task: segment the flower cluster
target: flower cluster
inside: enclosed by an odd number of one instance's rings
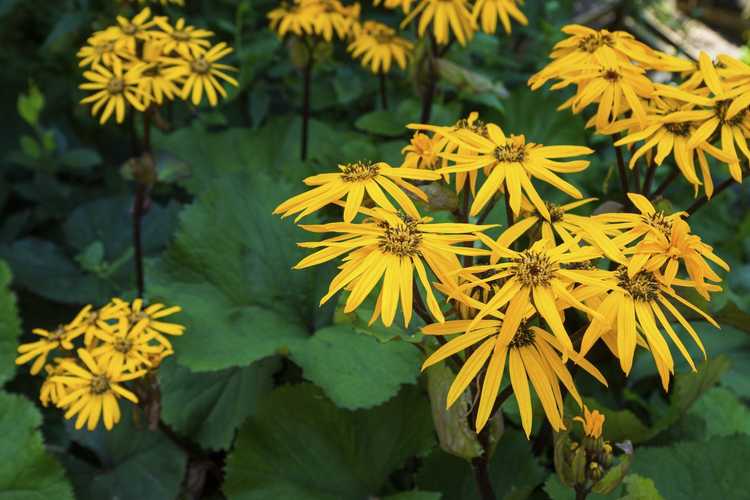
[[[343,40],[348,37],[357,23],[361,8],[357,2],[347,7],[337,0],[296,0],[291,4],[283,3],[277,8],[270,11],[267,16],[270,22],[271,28],[281,37],[291,34],[300,37],[317,36],[328,42],[332,41],[334,35],[339,39]]]
[[[87,81],[79,87],[92,93],[81,100],[81,104],[92,104],[92,115],[100,114],[100,123],[105,123],[113,114],[119,124],[123,122],[128,107],[144,112],[151,106],[161,106],[165,101],[177,98],[190,101],[197,106],[202,102],[204,94],[211,106],[217,106],[219,96],[226,98],[227,94],[222,81],[237,86],[238,82],[226,72],[236,69],[219,61],[234,50],[223,42],[214,45],[208,40],[214,35],[210,31],[187,25],[184,19],[179,19],[173,26],[166,17],[159,16],[151,18],[151,10],[147,7],[131,19],[118,15],[117,24],[95,33],[88,39],[87,44],[79,50],[80,66],[89,68],[82,74]]]
[[[675,365],[668,341],[675,346],[694,371],[696,365],[672,323],[679,323],[702,351],[701,339],[678,308],[686,308],[718,327],[711,317],[684,298],[682,290],[695,290],[708,300],[721,279],[711,265],[729,268],[697,235],[692,234],[684,212],[668,214],[658,211],[644,195],[628,194],[639,213],[608,213],[581,216],[574,212],[593,202],[562,176],[587,169],[589,162],[579,158],[593,151],[583,146],[535,144],[521,135],[507,133],[496,124],[482,122],[475,112],[451,126],[413,124],[408,127],[417,130],[400,167],[368,162],[341,165],[338,172],[315,175],[304,180],[311,189],[277,206],[275,213],[287,216],[297,214],[297,221],[331,204],[344,208],[341,222],[300,226],[309,232],[333,234],[328,239],[298,244],[316,251],[297,264],[297,270],[342,257],[340,268],[321,304],[345,290],[344,313],[355,311],[374,290],[377,294],[372,319],[391,325],[399,307],[407,326],[415,310],[426,323],[421,332],[440,341],[423,364],[423,369],[449,358],[461,365],[446,397],[449,407],[470,387],[478,387],[474,425],[479,432],[495,411],[505,372],[518,402],[524,431],[529,435],[532,421],[531,388],[535,392],[554,431],[564,429],[562,386],[579,405],[584,404],[566,364],[571,362],[603,384],[607,383],[601,372],[584,357],[600,339],[629,374],[637,348],[651,353],[666,391]],[[437,223],[423,213],[430,199],[419,184],[453,182],[466,207],[458,223]],[[489,236],[495,225],[482,224],[499,197],[505,198],[508,226],[495,237]],[[549,184],[575,200],[558,206],[541,197],[538,184]],[[575,332],[568,327],[570,317],[577,317]]]
[[[138,404],[136,395],[122,384],[143,378],[158,367],[164,358],[174,353],[168,336],[184,334],[184,326],[164,321],[166,317],[181,311],[179,306],[168,307],[159,303],[146,306],[140,298],[130,303],[116,298],[96,311],[91,305],[85,306],[70,323],[60,325],[54,330],[35,329],[31,331],[40,339],[19,346],[16,364],[32,363],[31,374],[39,374],[43,368],[46,376],[41,388],[40,399],[44,406],[52,404],[65,411],[65,417],[69,419],[77,416],[75,427],[80,428],[86,425],[89,430],[95,429],[101,417],[108,431],[120,420],[119,398],[124,398]]]
[[[536,90],[554,78],[553,90],[574,86],[576,93],[561,106],[578,113],[591,105],[596,105],[596,111],[588,122],[599,134],[614,135],[617,146],[640,144],[632,153],[629,163],[631,169],[637,168],[637,161],[643,157],[649,169],[653,169],[671,155],[678,171],[694,188],[696,195],[701,187],[709,199],[715,191],[711,171],[711,158],[727,165],[731,176],[737,183],[742,181],[741,162],[750,158],[747,140],[750,135],[750,93],[750,66],[730,56],[722,55],[714,63],[705,52],[700,54],[698,64],[659,52],[638,41],[630,34],[619,31],[595,30],[573,24],[562,29],[569,37],[556,45],[551,55],[553,61],[529,79],[529,85]],[[654,70],[682,75],[682,81],[676,85],[656,83],[651,80],[648,72]]]

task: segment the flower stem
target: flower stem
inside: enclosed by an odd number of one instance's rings
[[[426,86],[423,90],[422,99],[421,123],[429,123],[430,118],[431,118],[432,106],[436,89],[437,73],[435,69],[435,60],[437,49],[437,43],[433,35],[431,33],[428,48]]]
[[[313,48],[308,47],[308,59],[304,69],[303,105],[302,114],[301,151],[301,158],[303,161],[307,159],[308,145],[308,133],[310,113],[310,103],[311,81],[312,73],[314,62]]]
[[[651,189],[651,185],[653,181],[655,173],[656,166],[653,157],[647,164],[647,170],[642,187],[641,192],[644,196],[649,197],[649,192]]]
[[[688,215],[692,215],[707,203],[708,199],[705,194],[698,199],[687,209]],[[736,182],[733,178],[730,177],[717,186],[713,192],[713,196],[718,195]]]
[[[139,178],[141,176],[136,174],[136,181],[134,201],[132,212],[132,232],[137,293],[138,297],[142,297],[144,293],[144,273],[143,264],[142,227],[142,220],[144,213],[144,206],[146,202],[146,185],[143,179]],[[151,154],[151,110],[149,107],[143,114],[143,156]]]
[[[669,175],[657,188],[648,198],[652,200],[659,196],[663,194],[672,182],[678,177],[680,173],[679,169],[675,166],[673,166],[673,170]]]
[[[383,111],[388,109],[387,93],[386,82],[386,75],[383,71],[379,74],[380,92],[381,103]]]
[[[611,137],[612,141],[612,145],[615,150],[621,189],[623,198],[627,206],[629,200],[627,194],[629,191],[628,176],[626,167],[624,161],[622,151],[615,143],[619,140],[619,134],[615,134]]]

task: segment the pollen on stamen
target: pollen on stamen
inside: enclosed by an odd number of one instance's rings
[[[654,274],[648,271],[641,271],[637,273],[631,278],[628,274],[627,268],[622,266],[617,269],[616,274],[619,286],[625,290],[634,299],[641,302],[649,302],[656,299],[659,291],[659,284]]]
[[[497,161],[503,163],[520,163],[524,161],[526,157],[526,145],[521,141],[515,140],[504,145],[496,147],[494,151],[494,155]]]
[[[341,173],[342,179],[346,182],[361,182],[373,178],[379,174],[379,168],[376,163],[359,161],[357,162],[346,164],[341,166],[342,174]]]
[[[554,266],[547,255],[529,249],[523,251],[518,257],[514,259],[516,266],[513,272],[516,279],[525,287],[548,286],[554,271]]]
[[[534,344],[535,340],[535,336],[534,332],[530,329],[526,323],[526,321],[522,321],[512,339],[509,344],[509,347],[514,348],[521,348],[530,345]]]
[[[422,239],[421,233],[417,228],[417,220],[407,217],[402,217],[404,223],[393,225],[385,222],[383,235],[379,239],[379,246],[381,251],[401,257],[408,257],[421,255],[419,249]]]

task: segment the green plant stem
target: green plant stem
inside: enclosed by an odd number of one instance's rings
[[[380,92],[381,104],[383,110],[387,110],[388,108],[387,94],[386,79],[387,78],[385,73],[381,72],[379,75]]]
[[[314,64],[314,48],[308,45],[308,58],[303,71],[303,101],[302,118],[301,141],[301,160],[303,161],[307,160],[310,111],[310,99],[312,72]]]
[[[133,209],[132,212],[132,233],[136,281],[137,297],[143,297],[145,286],[143,258],[142,231],[142,221],[144,213],[144,206],[146,202],[146,185],[137,172]],[[143,114],[143,156],[150,156],[151,152],[151,114],[152,110],[149,108]]]
[[[619,139],[619,134],[614,134],[611,138],[613,147],[615,150],[616,157],[620,182],[620,186],[625,204],[629,206],[629,200],[627,196],[629,189],[628,176],[622,153],[621,148],[614,145]]]
[[[576,486],[575,490],[576,496],[576,500],[584,500],[588,497],[588,492],[586,488]]]
[[[699,198],[686,210],[689,216],[692,215],[707,203],[708,199],[706,195],[704,195]],[[714,197],[722,192],[728,188],[736,182],[733,178],[730,177],[717,186],[716,187],[713,193]]]
[[[641,192],[644,196],[649,197],[649,193],[651,189],[651,185],[653,181],[655,173],[656,167],[655,163],[653,158],[647,163],[647,170],[646,175],[644,179],[642,187]]]
[[[679,169],[675,166],[673,166],[673,169],[668,176],[657,188],[648,198],[653,200],[664,193],[671,183],[679,177],[680,173]]]

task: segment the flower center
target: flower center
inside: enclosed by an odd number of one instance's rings
[[[620,80],[621,76],[616,70],[612,69],[608,69],[603,72],[602,77],[603,78],[611,82],[616,82]]]
[[[401,216],[404,223],[393,226],[384,221],[384,233],[379,239],[379,248],[385,253],[389,253],[401,257],[405,257],[416,256],[420,254],[419,248],[422,240],[421,232],[417,228],[418,221],[408,216]]]
[[[692,124],[689,122],[681,122],[679,123],[666,123],[664,126],[671,134],[682,137],[688,137],[692,130]]]
[[[138,30],[138,26],[133,24],[127,24],[121,28],[122,32],[127,35],[131,36],[136,34]]]
[[[383,32],[375,34],[373,36],[377,44],[388,44],[392,42],[393,38],[391,34]]]
[[[654,300],[658,297],[659,286],[654,274],[648,271],[641,271],[631,278],[628,275],[627,267],[621,266],[616,272],[619,286],[625,290],[634,299],[641,302],[649,302]]]
[[[472,131],[485,138],[489,137],[486,124],[481,120],[476,120],[472,123],[469,123],[467,119],[464,118],[457,121],[455,125],[454,124],[454,129],[467,129]]]
[[[202,57],[200,57],[190,63],[192,71],[199,74],[205,74],[209,72],[211,68],[211,64],[206,60]]]
[[[727,100],[717,101],[714,107],[714,111],[716,116],[719,120],[722,125],[725,124],[732,126],[735,126],[741,124],[747,114],[748,110],[747,107],[738,113],[731,119],[727,119],[726,114],[731,103],[731,100]]]
[[[112,78],[107,85],[107,90],[109,94],[114,95],[121,94],[124,89],[124,81],[119,78]]]
[[[642,219],[644,223],[655,229],[668,236],[671,234],[672,226],[672,222],[665,217],[664,212],[659,211],[649,215],[642,215]]]
[[[377,176],[379,172],[379,168],[378,165],[371,162],[361,162],[350,163],[342,166],[342,179],[346,182],[362,182],[373,178]]]
[[[550,215],[551,222],[553,223],[562,221],[565,213],[562,208],[555,204],[549,202],[545,202],[545,205]]]
[[[522,251],[520,256],[514,259],[516,266],[514,272],[515,277],[524,287],[548,286],[554,270],[553,265],[546,254],[542,253],[538,253],[530,249]]]
[[[494,151],[494,155],[497,161],[503,163],[520,163],[524,161],[526,156],[526,148],[525,144],[512,142],[504,145],[496,147]]]
[[[173,30],[171,34],[171,37],[175,40],[181,42],[185,42],[190,40],[191,39],[191,35],[187,32],[183,30]]]
[[[65,328],[61,325],[54,330],[50,332],[48,337],[49,341],[58,341],[64,337],[65,335]]]
[[[512,339],[509,344],[509,347],[514,348],[521,348],[530,345],[534,344],[535,339],[535,335],[533,331],[529,329],[525,321],[522,321]]]
[[[108,378],[104,375],[96,375],[91,381],[90,385],[90,389],[92,394],[100,395],[107,392],[110,388],[109,382]]]
[[[117,351],[124,354],[128,353],[132,347],[132,341],[126,338],[119,337],[115,339],[113,344],[113,348]]]
[[[610,34],[604,34],[596,33],[585,36],[578,42],[578,48],[583,51],[590,53],[593,53],[601,47],[606,45],[611,47],[615,44]]]

